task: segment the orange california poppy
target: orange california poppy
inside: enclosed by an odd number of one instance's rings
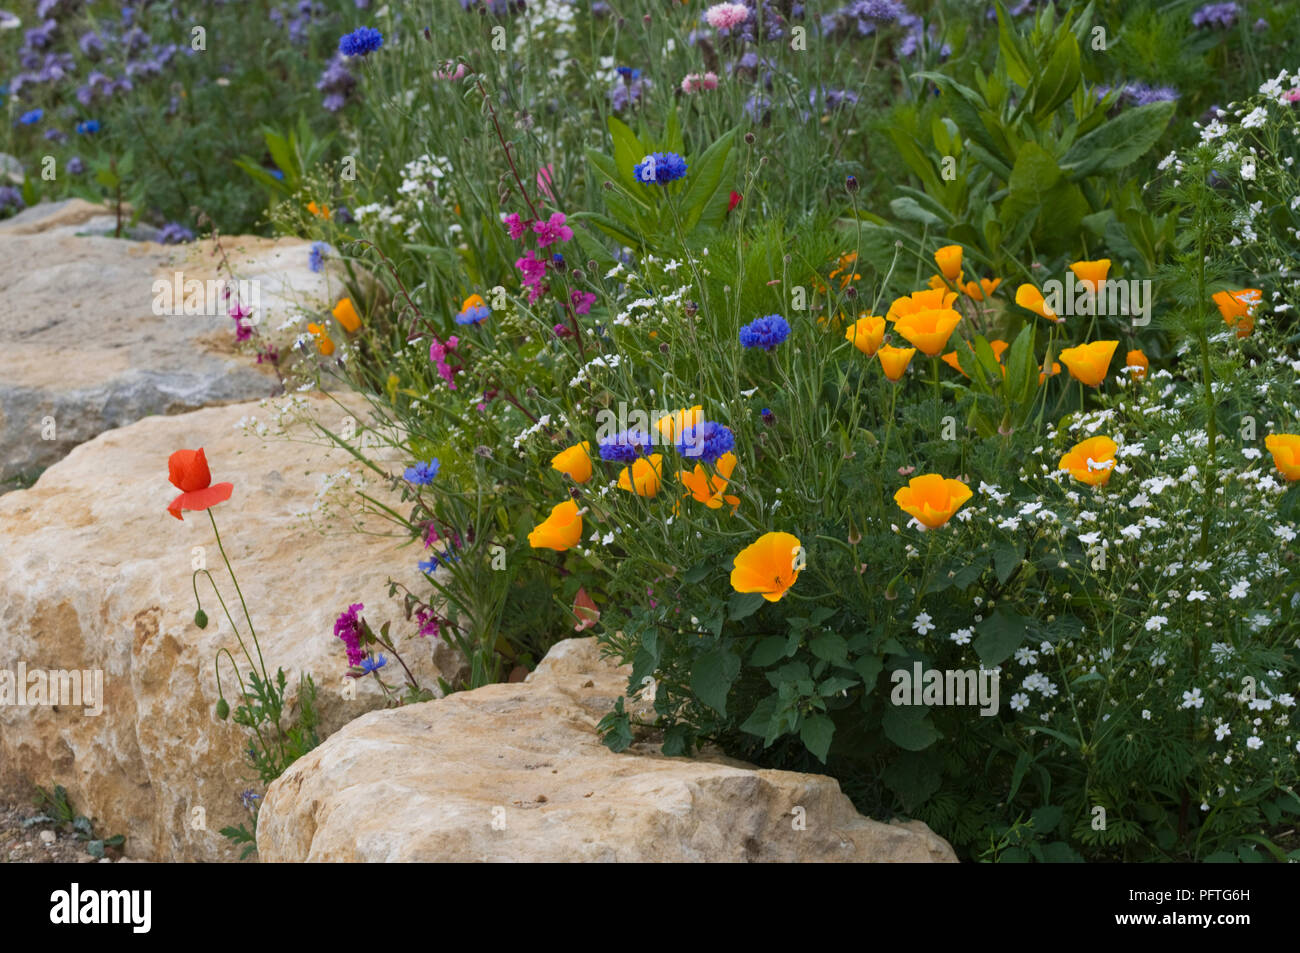
[[[566,550],[577,544],[582,535],[583,521],[577,503],[571,499],[560,503],[553,507],[547,519],[530,531],[528,538],[531,548],[544,548],[560,551]]]
[[[866,315],[861,317],[852,325],[846,328],[845,338],[850,341],[863,353],[869,357],[875,355],[882,343],[887,324],[883,318],[871,315]]]
[[[898,506],[929,529],[942,527],[972,495],[970,488],[960,480],[945,478],[938,474],[925,474],[910,479],[908,484],[897,491],[894,498]]]
[[[779,601],[798,578],[803,561],[803,550],[799,539],[791,534],[782,532],[769,532],[741,551],[733,560],[733,568],[730,579],[733,589],[740,593],[758,592],[769,602]]]
[[[344,297],[336,304],[331,313],[348,333],[354,333],[359,329],[361,322],[350,297]]]
[[[886,315],[887,321],[894,322],[901,316],[927,310],[946,309],[951,308],[957,297],[957,293],[943,288],[932,288],[895,299]]]
[[[1091,291],[1097,293],[1101,291],[1107,277],[1111,262],[1110,258],[1090,261],[1082,261],[1074,263],[1069,266],[1078,281]]]
[[[675,444],[678,438],[705,422],[702,405],[695,405],[689,408],[683,408],[667,414],[656,421],[655,426],[662,440],[668,444]]]
[[[618,477],[618,486],[622,489],[644,497],[655,497],[662,486],[662,454],[654,454],[647,457],[638,457],[631,466],[623,469]]]
[[[739,505],[739,498],[723,494],[738,460],[734,453],[728,452],[719,457],[714,468],[714,474],[710,475],[703,463],[697,463],[693,471],[680,471],[680,481],[687,489],[687,494],[712,509],[720,508],[724,501],[735,507]]]
[[[941,360],[965,376],[969,377],[965,370],[960,366],[958,352],[955,350],[941,356]],[[989,343],[996,359],[1000,363],[1003,354],[1009,346],[1008,342],[1001,340],[994,340]],[[1006,370],[1003,366],[1002,370],[1005,377]]]
[[[1212,298],[1218,307],[1226,325],[1235,330],[1239,339],[1249,335],[1253,329],[1255,320],[1255,312],[1262,299],[1262,291],[1258,289],[1242,289],[1234,291],[1221,291],[1213,294]]]
[[[899,348],[888,345],[884,345],[878,349],[877,356],[883,371],[889,380],[896,382],[901,379],[916,352],[916,348]]]
[[[946,345],[953,331],[962,318],[958,312],[951,308],[922,310],[900,315],[895,322],[895,330],[908,341],[930,357],[937,357]]]
[[[330,220],[332,213],[328,207],[312,201],[307,204],[306,208],[312,215],[325,220]]]
[[[977,302],[981,302],[990,297],[1000,284],[1001,279],[981,279],[977,282],[973,281],[967,282],[963,289],[968,296]]]
[[[1095,387],[1099,386],[1105,378],[1115,351],[1119,342],[1114,340],[1108,341],[1096,341],[1070,348],[1063,349],[1060,353],[1060,360],[1069,370],[1071,376],[1088,386]]]
[[[1051,365],[1051,373],[1049,375],[1040,364],[1040,372],[1038,381],[1039,387],[1043,384],[1048,376],[1054,376],[1061,372],[1061,365],[1054,360]]]
[[[1128,351],[1126,358],[1126,365],[1134,379],[1140,380],[1145,379],[1149,365],[1149,361],[1145,354],[1139,349],[1133,349]]]
[[[328,357],[334,352],[335,347],[333,342],[325,329],[320,325],[313,322],[307,325],[307,329],[311,334],[317,338],[318,347],[321,354]]]
[[[1017,289],[1015,296],[1015,303],[1020,306],[1051,321],[1059,323],[1064,320],[1046,305],[1044,297],[1039,289],[1030,284],[1022,284]]]
[[[568,448],[553,457],[551,465],[553,469],[567,476],[577,483],[586,483],[592,476],[592,462],[589,455],[590,445],[589,441],[585,441]]]
[[[963,250],[961,245],[955,244],[942,247],[935,252],[934,257],[945,279],[950,282],[959,282],[962,270],[962,264]]]
[[[1266,448],[1272,453],[1275,465],[1279,472],[1289,481],[1295,481],[1300,480],[1300,435],[1288,434],[1271,434],[1265,438]]]
[[[179,450],[171,454],[168,460],[169,481],[183,492],[167,507],[167,511],[177,519],[183,519],[182,510],[202,511],[229,499],[233,491],[233,483],[211,484],[211,475],[203,450]]]
[[[1115,465],[1115,454],[1118,448],[1116,442],[1106,436],[1096,436],[1078,443],[1062,456],[1058,469],[1069,472],[1074,479],[1091,486],[1105,485],[1108,481]]]

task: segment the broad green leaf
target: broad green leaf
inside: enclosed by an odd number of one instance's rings
[[[728,156],[737,131],[732,129],[714,142],[702,155],[691,162],[686,175],[686,187],[680,198],[680,205],[684,231],[688,233],[696,226],[708,203],[719,187]]]
[[[800,739],[808,750],[824,763],[834,734],[835,728],[834,722],[827,716],[822,714],[815,714],[805,718],[800,727]]]
[[[997,666],[1008,659],[1020,645],[1025,635],[1025,626],[1023,618],[999,607],[976,626],[977,636],[973,644],[983,665],[989,668]]]
[[[740,658],[725,647],[719,647],[706,653],[696,660],[691,672],[691,690],[700,701],[725,717],[727,697],[732,684],[740,670],[741,662]]]
[[[1118,171],[1148,152],[1163,133],[1175,111],[1175,102],[1160,102],[1126,109],[1115,118],[1077,140],[1065,155],[1062,164],[1072,182],[1099,172]]]
[[[881,724],[886,737],[896,745],[910,751],[922,751],[943,736],[928,718],[929,710],[927,706],[898,706],[892,705],[886,709]]]

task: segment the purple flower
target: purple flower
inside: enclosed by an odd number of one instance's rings
[[[634,178],[643,184],[656,184],[663,186],[684,176],[687,171],[687,165],[682,156],[671,152],[657,152],[645,157],[642,161],[634,166]]]
[[[554,212],[548,221],[534,221],[531,226],[538,237],[537,242],[539,247],[543,248],[556,242],[569,242],[573,237],[573,230],[566,225],[566,217],[563,213]],[[515,228],[511,227],[512,238]]]
[[[346,63],[346,58],[340,54],[335,54],[319,78],[315,88],[324,94],[323,105],[327,111],[336,112],[340,110],[346,105],[356,86],[356,79],[348,69]]]
[[[1191,21],[1193,26],[1197,28],[1217,28],[1228,29],[1234,25],[1241,9],[1237,3],[1232,2],[1206,4],[1197,10],[1192,16]]]
[[[166,244],[180,244],[194,241],[195,236],[192,230],[176,222],[168,222],[161,228],[158,239],[159,243]],[[73,171],[69,162],[69,172]]]
[[[364,604],[351,604],[346,611],[337,618],[334,627],[334,635],[342,640],[346,647],[349,666],[359,666],[366,655],[362,649],[363,627],[364,623],[359,620],[358,613],[364,609]]]
[[[705,421],[686,429],[680,434],[676,446],[677,452],[683,456],[701,460],[712,464],[720,457],[734,448],[735,440],[733,432],[725,426],[711,421]]]
[[[309,253],[309,269],[314,273],[319,273],[324,266],[324,260],[326,252],[329,251],[329,246],[323,242],[317,241],[312,244]]]
[[[637,430],[630,430],[616,434],[613,438],[598,441],[599,455],[603,460],[616,462],[631,463],[654,444],[650,434]]]

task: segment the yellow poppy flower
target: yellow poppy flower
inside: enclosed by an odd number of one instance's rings
[[[1090,261],[1082,261],[1074,263],[1069,266],[1078,281],[1094,293],[1100,292],[1106,280],[1111,263],[1110,258]]]
[[[1262,299],[1262,291],[1258,289],[1241,289],[1236,291],[1221,291],[1214,294],[1212,298],[1218,307],[1226,325],[1234,329],[1239,338],[1244,338],[1252,332],[1255,320],[1255,311]]]
[[[654,454],[648,457],[638,457],[630,467],[626,467],[619,473],[618,486],[622,489],[644,497],[653,497],[658,493],[662,485],[662,454]]]
[[[534,528],[528,535],[529,543],[532,548],[544,548],[559,551],[564,551],[577,544],[581,537],[583,528],[583,521],[577,503],[570,499],[555,505],[546,520]]]
[[[326,220],[330,220],[332,216],[330,209],[326,206],[320,205],[313,200],[306,205],[307,211],[314,216]]]
[[[1265,438],[1266,448],[1272,453],[1275,466],[1288,481],[1300,480],[1300,435],[1288,434],[1271,434]]]
[[[657,421],[655,425],[662,440],[668,444],[675,444],[679,436],[704,422],[704,417],[702,405],[696,405],[690,408],[683,408],[668,414]]]
[[[1132,349],[1127,352],[1126,359],[1126,365],[1134,379],[1140,380],[1145,379],[1149,365],[1149,361],[1145,354],[1139,349]]]
[[[1091,486],[1105,485],[1108,481],[1115,465],[1115,454],[1118,448],[1116,443],[1111,438],[1104,436],[1096,436],[1078,443],[1062,456],[1058,469],[1069,472],[1074,479]]]
[[[694,471],[680,471],[680,481],[689,490],[687,494],[712,509],[720,508],[724,501],[735,507],[739,505],[739,498],[723,494],[738,460],[734,453],[728,452],[719,457],[714,468],[714,474],[711,476],[703,464],[696,464]]]
[[[946,345],[953,331],[961,320],[961,314],[950,308],[943,308],[913,312],[899,316],[894,325],[896,331],[908,341],[930,357],[937,357]]]
[[[895,299],[886,315],[886,321],[896,322],[899,317],[926,310],[949,309],[956,300],[957,293],[943,288],[920,291]]]
[[[334,352],[335,346],[332,340],[324,328],[318,324],[314,323],[309,323],[306,330],[316,337],[319,351],[323,356],[329,356]]]
[[[868,315],[859,318],[855,323],[847,328],[845,336],[847,340],[851,341],[860,351],[870,357],[876,354],[882,343],[887,324],[882,317]]]
[[[592,476],[592,462],[589,455],[590,445],[589,441],[585,441],[570,447],[553,457],[551,464],[553,469],[567,476],[577,483],[586,483]]]
[[[888,345],[878,348],[877,355],[883,371],[888,379],[896,382],[900,380],[912,358],[916,352],[916,348],[898,348]]]
[[[350,297],[344,297],[336,304],[331,313],[348,333],[354,333],[359,329],[361,322]]]
[[[741,593],[756,592],[762,594],[764,599],[770,602],[778,602],[797,580],[800,570],[794,567],[803,565],[803,550],[799,539],[791,534],[780,532],[769,532],[741,551],[734,559],[730,581],[733,589]]]
[[[978,302],[982,302],[992,295],[1000,284],[1001,279],[980,279],[979,282],[971,281],[966,283],[963,290],[969,297]]]
[[[957,511],[972,495],[970,488],[959,480],[944,477],[938,474],[925,474],[913,478],[895,493],[894,499],[898,506],[929,529],[936,529],[946,524]]]
[[[1099,386],[1105,378],[1119,341],[1111,341],[1097,341],[1062,350],[1059,356],[1061,361],[1069,370],[1071,376],[1088,386],[1095,387]]]
[[[1064,320],[1052,310],[1046,306],[1044,297],[1039,289],[1030,284],[1022,284],[1017,289],[1015,296],[1016,304],[1041,316],[1051,321],[1059,323]]]
[[[961,276],[963,251],[961,245],[954,244],[942,247],[935,252],[934,258],[944,277],[950,282],[957,282]]]

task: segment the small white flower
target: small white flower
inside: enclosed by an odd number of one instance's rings
[[[1185,709],[1195,708],[1199,709],[1204,705],[1204,700],[1200,688],[1195,688],[1190,691],[1185,691],[1182,693],[1183,701],[1181,707]]]
[[[1202,602],[1206,601],[1208,597],[1208,593],[1202,590],[1194,589],[1187,594],[1187,602]]]
[[[1164,626],[1168,623],[1168,618],[1160,615],[1154,615],[1147,620],[1144,627],[1146,631],[1161,631]]]
[[[1235,583],[1231,588],[1229,592],[1229,597],[1233,599],[1241,599],[1246,597],[1250,588],[1250,581],[1243,579]]]
[[[921,612],[915,619],[911,627],[921,635],[924,635],[937,628],[933,623],[930,615],[925,612]]]
[[[1019,712],[1024,710],[1028,707],[1030,700],[1029,696],[1021,691],[1012,695],[1010,702],[1010,706],[1014,711]]]
[[[949,635],[950,640],[959,645],[966,645],[971,642],[973,635],[973,628],[966,627],[955,631]]]
[[[1263,747],[1263,741],[1258,735],[1253,735],[1245,741],[1247,747],[1252,750],[1257,750]]]
[[[1231,734],[1231,728],[1226,724],[1221,724],[1215,727],[1215,733],[1216,741],[1222,741],[1223,739]]]

